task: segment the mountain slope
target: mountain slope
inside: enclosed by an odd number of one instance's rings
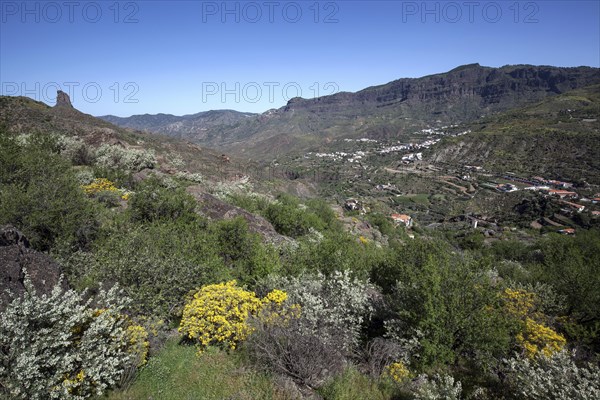
[[[184,137],[191,136],[199,139],[203,139],[203,134],[213,127],[234,125],[256,115],[252,113],[245,113],[232,110],[215,110],[188,115],[178,116],[167,114],[152,114],[136,115],[124,118],[110,115],[97,117],[118,126],[136,129],[148,132],[153,132],[176,137]]]
[[[536,104],[489,117],[468,126],[473,131],[467,135],[445,139],[432,150],[429,160],[437,162],[478,165],[493,171],[509,171],[520,174],[553,176],[573,180],[585,180],[591,183],[600,184],[600,85],[597,84],[548,98]]]
[[[519,65],[493,68],[472,64],[459,67],[448,72],[417,78],[404,78],[383,85],[370,87],[355,93],[344,92],[313,99],[293,98],[284,107],[253,116],[249,115],[230,123],[219,121],[212,125],[203,125],[196,127],[184,121],[169,124],[169,130],[164,130],[164,124],[153,125],[152,116],[135,116],[136,127],[186,138],[217,149],[264,159],[273,159],[279,151],[302,150],[314,147],[335,138],[363,135],[375,138],[401,138],[404,133],[437,121],[444,123],[463,123],[472,121],[482,116],[537,102],[547,97],[600,82],[600,69],[587,67],[567,68],[544,66]],[[132,119],[122,122],[114,120],[118,124],[134,123]]]
[[[104,144],[119,146],[127,149],[150,150],[155,152],[159,170],[168,173],[185,170],[192,173],[200,173],[206,177],[219,177],[236,175],[245,168],[238,162],[225,162],[220,153],[199,146],[195,144],[168,137],[150,134],[120,127],[103,120],[81,112],[70,106],[59,105],[52,107],[26,97],[20,97],[0,96],[0,128],[14,134],[24,134],[37,132],[47,134],[60,134],[68,136],[75,136],[81,139],[91,148],[96,148]],[[236,169],[233,164],[240,166],[240,170]]]

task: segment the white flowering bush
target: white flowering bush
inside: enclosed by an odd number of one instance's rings
[[[126,301],[121,291],[115,287],[107,291],[101,291],[92,304],[92,299],[83,302],[83,296],[72,290],[63,290],[59,282],[49,295],[37,295],[27,275],[24,282],[26,290],[22,296],[14,299],[0,315],[0,398],[3,394],[15,399],[82,399],[101,394],[118,383],[125,368],[129,366],[131,358],[135,356],[129,349],[131,341],[126,320],[121,313]]]
[[[212,189],[212,194],[216,197],[222,200],[227,200],[230,196],[238,194],[248,194],[253,192],[254,188],[248,176],[243,176],[235,180],[218,182]]]
[[[548,356],[541,355],[533,359],[524,357],[512,358],[506,361],[507,368],[513,394],[518,398],[542,400],[587,400],[600,398],[600,368],[592,364],[582,367],[577,366],[568,352],[564,350]]]
[[[151,150],[127,149],[123,147],[115,145],[103,144],[96,151],[96,164],[101,167],[117,169],[124,169],[135,172],[139,171],[145,168],[153,168],[156,164],[155,152]]]
[[[171,153],[167,155],[167,159],[170,164],[174,167],[178,169],[180,169],[184,168],[186,164],[182,157],[177,153]]]
[[[371,311],[369,292],[371,287],[368,283],[352,278],[348,272],[335,272],[327,277],[321,274],[308,275],[297,277],[272,277],[263,282],[267,290],[279,288],[286,292],[288,302],[298,306],[299,314],[281,324],[271,324],[254,321],[254,332],[250,336],[246,345],[256,364],[275,373],[286,376],[301,384],[314,388],[320,387],[335,375],[341,373],[347,364],[347,356],[355,349],[358,342],[362,323]]]
[[[88,164],[91,160],[91,156],[88,148],[84,141],[75,136],[69,136],[58,134],[60,135],[55,135],[56,143],[61,155],[69,159],[75,164]]]
[[[351,277],[348,271],[341,272],[337,271],[326,277],[321,273],[296,277],[282,277],[272,278],[271,286],[283,289],[288,295],[289,301],[293,304],[299,304],[301,308],[300,325],[301,333],[318,335],[324,343],[338,346],[345,351],[350,351],[358,344],[361,326],[365,319],[368,318],[373,309],[369,299],[369,292],[372,287],[369,283]]]
[[[185,171],[179,171],[181,172],[177,172],[175,176],[178,178],[190,181],[190,182],[199,183],[204,183],[204,177],[199,173],[192,173]]]
[[[414,391],[414,400],[461,400],[462,386],[460,381],[456,381],[451,375],[439,375],[437,374],[431,378],[426,375],[420,375],[416,380],[416,387]]]

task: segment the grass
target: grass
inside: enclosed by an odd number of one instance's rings
[[[423,193],[422,194],[418,194],[399,196],[395,197],[395,200],[400,203],[413,203],[417,204],[428,205],[429,203],[429,194]]]
[[[103,398],[111,400],[155,399],[168,400],[215,400],[230,399],[245,400],[290,399],[278,391],[270,377],[266,374],[257,372],[244,364],[240,356],[234,352],[229,353],[217,348],[209,348],[199,357],[195,347],[178,344],[178,340],[172,339],[165,346],[155,357],[151,358],[139,375],[129,388],[112,392]]]
[[[345,372],[331,381],[318,391],[325,400],[354,400],[358,399],[365,400],[384,400],[392,398],[394,393],[394,389],[392,384],[379,383],[362,374],[353,368],[348,368]]]

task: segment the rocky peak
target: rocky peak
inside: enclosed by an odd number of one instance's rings
[[[64,107],[73,108],[73,107],[71,103],[70,98],[68,94],[58,89],[57,94],[56,103],[55,107]]]

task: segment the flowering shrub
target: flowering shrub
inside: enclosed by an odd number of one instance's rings
[[[600,369],[591,363],[584,367],[578,367],[574,362],[569,353],[563,350],[555,352],[548,356],[543,355],[533,360],[521,357],[511,359],[506,361],[509,382],[514,396],[520,398],[542,400],[548,399],[563,400],[577,400],[596,399],[600,398]]]
[[[235,280],[229,282],[204,286],[194,295],[192,300],[185,305],[179,331],[183,333],[189,338],[199,342],[201,349],[213,343],[228,345],[230,349],[235,349],[238,343],[244,341],[253,330],[247,322],[250,316],[255,316],[266,307],[280,307],[287,298],[286,293],[278,290],[271,292],[262,300],[258,298],[254,292],[247,291],[237,286]]]
[[[287,302],[294,305],[279,311],[280,317],[273,319],[257,318],[252,321],[255,331],[248,339],[247,346],[249,353],[256,363],[269,371],[284,375],[303,385],[316,388],[321,386],[335,375],[342,372],[347,364],[346,356],[357,347],[362,322],[371,309],[368,296],[370,284],[351,278],[348,272],[335,272],[326,278],[323,274],[308,275],[297,277],[271,277],[262,283],[266,288],[281,287],[287,294]]]
[[[336,271],[327,277],[320,273],[298,277],[279,277],[273,278],[265,284],[272,287],[280,287],[285,290],[292,304],[297,304],[301,307],[300,326],[301,331],[306,334],[315,334],[326,343],[331,344],[343,350],[351,350],[358,342],[362,323],[372,310],[368,294],[371,284],[351,278],[348,271],[342,272]]]
[[[534,293],[521,289],[514,289],[507,288],[504,292],[505,306],[508,312],[522,321],[523,327],[521,331],[516,336],[517,341],[524,350],[525,355],[530,358],[536,357],[540,353],[548,357],[553,353],[562,350],[566,344],[566,339],[561,335],[550,328],[534,320],[539,319],[543,316],[535,312],[535,308],[537,304],[537,297]]]
[[[386,367],[386,375],[390,377],[394,382],[399,383],[403,383],[409,378],[410,374],[408,369],[403,362],[394,362]]]
[[[414,391],[414,400],[461,400],[462,386],[460,381],[456,381],[452,376],[446,375],[441,376],[437,374],[432,379],[426,375],[422,375],[418,377],[415,390]]]
[[[104,144],[96,150],[96,164],[101,167],[116,169],[122,169],[136,172],[146,168],[153,168],[156,164],[156,158],[153,150],[145,150],[129,149],[115,145]]]
[[[75,136],[67,136],[58,134],[60,135],[53,135],[56,141],[56,145],[61,155],[67,158],[75,165],[89,165],[92,161],[92,154],[83,140]]]
[[[103,202],[111,204],[117,202],[112,200],[118,200],[119,197],[124,200],[128,200],[130,198],[131,192],[129,191],[118,189],[113,182],[105,178],[96,178],[90,183],[82,186],[83,189],[86,195],[94,197]]]
[[[127,327],[126,332],[129,353],[135,361],[135,366],[140,367],[146,364],[149,347],[150,345],[148,340],[149,334],[147,330],[141,325],[132,324]]]
[[[105,178],[96,178],[93,182],[87,185],[82,186],[84,192],[88,195],[94,195],[98,193],[106,191],[113,192],[117,192],[120,190],[115,187],[113,182]]]
[[[526,357],[532,358],[541,353],[545,356],[549,356],[553,353],[562,350],[566,343],[566,339],[552,329],[536,322],[530,318],[526,318],[525,323],[525,329],[521,332],[517,334],[516,338],[518,342],[524,348]]]
[[[182,172],[180,171],[174,175],[178,178],[183,179],[196,183],[204,183],[204,177],[199,173],[191,173],[186,171]]]
[[[0,316],[0,398],[3,391],[13,399],[83,399],[104,393],[107,389],[116,385],[136,350],[128,341],[127,322],[121,312],[127,301],[122,292],[115,287],[108,291],[101,291],[94,302],[104,308],[90,308],[91,299],[83,302],[83,296],[72,290],[63,290],[59,282],[49,295],[38,296],[26,274],[24,283],[26,290],[22,297],[14,299]]]

